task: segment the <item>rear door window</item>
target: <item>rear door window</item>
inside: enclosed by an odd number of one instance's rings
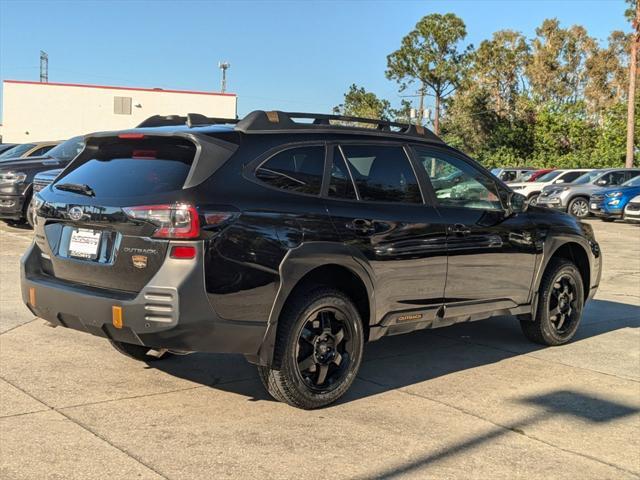
[[[361,200],[369,201],[413,203],[422,203],[422,198],[417,180],[409,159],[401,146],[365,145],[342,145],[341,149],[352,177],[356,185]]]
[[[54,146],[55,145],[46,145],[48,146],[41,147],[35,150],[29,154],[29,157],[35,157],[44,155],[46,153],[51,150]]]
[[[292,148],[279,152],[261,164],[255,171],[256,178],[262,182],[279,189],[299,193],[319,195],[321,189],[324,170],[324,163],[325,151],[324,146],[307,146]]]

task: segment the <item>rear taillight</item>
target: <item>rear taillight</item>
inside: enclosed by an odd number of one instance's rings
[[[182,239],[197,238],[200,234],[200,225],[198,213],[194,206],[185,204],[176,204],[174,205],[158,205],[126,207],[122,209],[126,215],[133,219],[148,222],[156,226],[156,229],[152,236],[156,238],[173,238]]]

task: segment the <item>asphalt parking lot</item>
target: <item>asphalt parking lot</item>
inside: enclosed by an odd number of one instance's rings
[[[106,341],[74,331],[48,327],[44,320],[34,318],[19,299],[19,258],[30,242],[31,231],[0,224],[0,479],[66,479],[115,478],[131,479],[294,478],[638,478],[640,471],[640,226],[592,222],[604,253],[604,272],[597,298],[588,305],[576,341],[563,347],[543,348],[527,343],[513,318],[502,318],[384,339],[366,346],[364,366],[353,388],[338,404],[319,411],[300,411],[271,400],[262,389],[254,368],[239,356],[200,354],[172,358],[152,366],[132,361],[113,350]]]

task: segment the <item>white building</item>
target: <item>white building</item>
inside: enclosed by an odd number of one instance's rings
[[[99,131],[133,128],[150,116],[159,115],[198,113],[211,117],[236,118],[237,98],[234,93],[222,93],[125,87],[5,80],[3,86],[2,142],[9,143],[48,140],[63,140],[73,136]]]

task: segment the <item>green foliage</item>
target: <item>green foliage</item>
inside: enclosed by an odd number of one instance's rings
[[[426,88],[436,99],[435,130],[451,145],[465,152],[488,166],[581,167],[602,167],[623,166],[625,161],[627,97],[631,35],[620,31],[612,31],[606,44],[601,45],[581,26],[562,27],[557,19],[547,19],[537,28],[535,38],[528,40],[519,32],[504,30],[495,32],[490,39],[482,41],[477,49],[459,47],[466,36],[465,22],[453,14],[424,16],[401,42],[401,47],[387,56],[386,78],[397,81],[401,92],[414,82],[421,89]],[[345,102],[335,110],[348,115],[395,119],[410,123],[411,102],[403,100],[400,109],[393,109],[389,102],[353,84],[345,96]],[[638,0],[627,0],[629,8],[626,13],[630,21],[634,20]],[[640,116],[636,113],[635,146],[640,144]],[[636,92],[636,112],[640,111],[640,87]],[[438,114],[440,105],[444,110],[441,120]]]
[[[359,87],[353,83],[349,88],[348,92],[344,96],[344,102],[333,109],[334,113],[346,116],[388,120],[392,117],[392,112],[390,102],[386,100],[378,98],[374,93],[366,91],[365,87]],[[371,126],[363,124],[362,126]]]

